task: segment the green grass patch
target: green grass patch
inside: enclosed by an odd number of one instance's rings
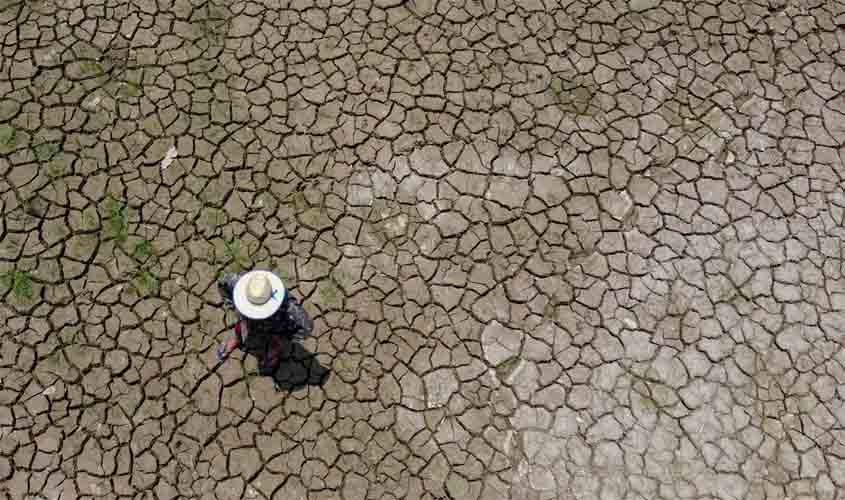
[[[53,159],[53,158],[60,150],[59,144],[50,142],[46,142],[38,145],[33,148],[34,153],[37,160],[42,163],[45,163]]]
[[[5,288],[9,289],[14,296],[20,299],[31,299],[34,294],[34,287],[31,273],[25,271],[13,270],[6,273],[2,276],[2,283]]]
[[[136,243],[132,255],[137,261],[142,262],[146,261],[153,253],[153,247],[151,242],[145,239]]]
[[[16,129],[10,125],[4,124],[0,126],[0,150],[10,150],[14,148],[17,144],[17,140],[18,134]]]
[[[235,272],[240,272],[250,267],[251,267],[251,262],[239,240],[234,240],[224,243],[226,258],[229,263],[230,269]]]
[[[152,271],[146,268],[140,268],[133,277],[131,281],[131,288],[138,296],[143,297],[155,295],[159,292],[160,284],[158,279]]]
[[[125,203],[112,198],[105,201],[104,212],[103,232],[106,239],[110,239],[122,243],[126,241],[129,235],[128,228],[128,207]]]

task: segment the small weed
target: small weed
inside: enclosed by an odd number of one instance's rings
[[[159,290],[159,280],[148,268],[140,268],[135,274],[131,282],[131,287],[138,295],[143,297],[157,294]]]
[[[236,240],[233,240],[229,242],[224,242],[227,260],[231,261],[231,267],[234,272],[240,272],[249,267],[250,267],[250,258],[244,254],[240,241]]]
[[[4,274],[2,278],[3,286],[6,288],[11,290],[13,295],[20,299],[31,299],[34,293],[34,291],[31,273],[25,271],[13,270]]]
[[[45,163],[49,161],[58,153],[60,149],[59,145],[55,143],[46,142],[38,145],[33,148],[37,160],[42,163]]]
[[[126,204],[111,198],[106,202],[105,213],[103,230],[107,239],[112,239],[121,243],[125,241],[128,237],[128,208]]]
[[[147,240],[142,240],[137,242],[134,248],[133,252],[133,256],[137,261],[141,262],[145,261],[152,255],[153,251],[152,243]]]
[[[9,125],[0,125],[0,149],[12,149],[17,143],[17,130],[13,127]]]

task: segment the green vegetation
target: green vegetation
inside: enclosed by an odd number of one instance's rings
[[[153,250],[152,243],[145,239],[136,243],[132,255],[134,259],[140,262],[144,262],[153,254]]]
[[[45,142],[38,145],[33,148],[37,161],[45,163],[51,160],[60,150],[60,146],[56,143],[49,142]]]
[[[6,273],[2,276],[2,283],[5,288],[10,289],[13,295],[20,299],[31,299],[34,294],[33,282],[31,273],[25,271],[13,270]]]
[[[0,150],[10,150],[14,148],[17,144],[17,130],[10,125],[6,124],[0,126]]]
[[[149,268],[143,266],[135,272],[130,284],[132,290],[139,296],[143,297],[157,294],[160,288],[160,284],[158,279]]]
[[[140,297],[144,297],[158,294],[160,287],[160,282],[154,270],[159,264],[158,257],[151,241],[145,238],[136,242],[132,251],[131,255],[137,266],[130,280],[130,289]]]
[[[231,270],[235,272],[240,272],[250,267],[251,262],[249,258],[245,253],[239,240],[234,239],[224,243],[227,260],[229,263]]]
[[[105,210],[103,227],[103,231],[106,239],[114,240],[120,243],[125,242],[128,237],[128,208],[126,204],[110,197],[105,203]]]

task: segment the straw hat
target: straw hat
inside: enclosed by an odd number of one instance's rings
[[[286,291],[282,280],[272,272],[261,270],[257,270],[246,273],[238,280],[234,287],[233,296],[235,306],[241,314],[252,319],[265,319],[277,311],[285,299]]]

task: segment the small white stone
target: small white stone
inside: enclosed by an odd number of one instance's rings
[[[102,98],[101,96],[93,96],[90,100],[85,103],[85,108],[90,109],[95,109],[97,105],[101,102]]]
[[[178,152],[175,146],[171,146],[171,147],[166,154],[165,158],[161,161],[161,169],[163,170],[170,166],[175,160],[178,156]]]

